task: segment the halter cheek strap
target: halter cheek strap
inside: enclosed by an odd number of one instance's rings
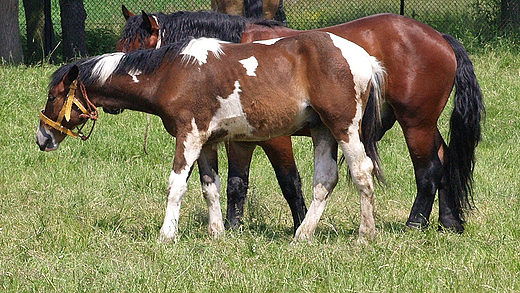
[[[39,114],[42,121],[49,126],[57,130],[70,136],[75,138],[80,137],[84,140],[88,139],[93,130],[94,124],[92,127],[88,135],[86,136],[80,131],[84,126],[88,120],[81,126],[77,133],[76,133],[62,125],[63,117],[68,122],[71,116],[72,106],[73,104],[76,105],[81,112],[80,117],[85,118],[91,119],[95,122],[97,120],[98,114],[97,108],[92,104],[88,98],[85,90],[83,84],[80,84],[80,88],[84,97],[87,102],[89,108],[93,109],[90,113],[83,105],[75,96],[75,92],[78,88],[77,84],[77,80],[74,80],[69,87],[69,92],[67,96],[66,100],[62,108],[59,113],[56,121],[52,120],[43,114],[43,109]]]

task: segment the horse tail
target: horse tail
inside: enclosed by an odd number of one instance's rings
[[[376,58],[371,56],[371,60],[373,72],[371,78],[371,82],[370,91],[366,107],[363,116],[361,128],[361,138],[365,148],[367,155],[372,161],[374,165],[374,174],[379,181],[385,183],[385,182],[377,148],[377,142],[376,129],[381,126],[381,118],[382,92],[385,80],[386,72],[384,68]]]
[[[482,95],[474,70],[473,65],[467,53],[461,43],[452,36],[443,33],[444,39],[448,42],[453,49],[457,62],[457,67],[455,79],[455,87],[454,108],[450,120],[450,138],[447,153],[445,157],[445,172],[447,180],[449,194],[451,194],[455,203],[456,212],[462,221],[464,221],[464,210],[471,210],[473,206],[472,186],[473,182],[473,173],[475,162],[475,149],[481,139],[481,122],[485,117],[485,108]]]
[[[244,16],[247,18],[255,18],[259,19],[263,17],[263,0],[244,0]]]

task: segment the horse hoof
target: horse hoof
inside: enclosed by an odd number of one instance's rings
[[[406,226],[411,229],[415,229],[422,230],[426,229],[429,225],[429,220],[421,215],[417,215],[415,218],[416,219],[408,219],[406,223]]]
[[[168,231],[170,232],[165,232],[162,228],[160,231],[160,234],[158,240],[159,243],[169,243],[173,242],[177,240],[177,233],[176,233],[172,230]]]
[[[446,224],[442,222],[441,223],[438,227],[438,231],[441,232],[451,232],[459,234],[462,234],[465,230],[465,229],[462,223],[458,222],[451,222],[447,224]]]

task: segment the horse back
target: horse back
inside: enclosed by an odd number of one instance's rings
[[[189,109],[194,113],[207,113],[206,118],[196,120],[200,124],[199,129],[206,129],[215,134],[214,140],[260,140],[283,135],[288,135],[306,126],[317,123],[318,115],[323,109],[337,108],[342,110],[348,108],[355,111],[357,96],[354,75],[359,74],[359,70],[355,71],[350,68],[342,50],[336,46],[329,34],[320,32],[313,32],[292,37],[268,42],[242,44],[222,44],[222,56],[209,54],[205,64],[195,62],[186,66],[181,74],[183,76],[182,89],[176,91],[175,103],[179,105],[190,104],[198,108]],[[194,95],[200,101],[202,96],[205,101],[193,103]],[[367,53],[358,47],[360,52]],[[351,49],[349,54],[355,53]],[[188,81],[185,76],[191,77]]]

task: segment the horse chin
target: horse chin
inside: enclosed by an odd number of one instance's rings
[[[58,135],[58,138],[53,132],[49,130],[44,126],[40,123],[38,130],[36,134],[36,141],[41,151],[50,151],[57,150],[59,147],[59,143],[63,140],[65,136],[63,135]]]

